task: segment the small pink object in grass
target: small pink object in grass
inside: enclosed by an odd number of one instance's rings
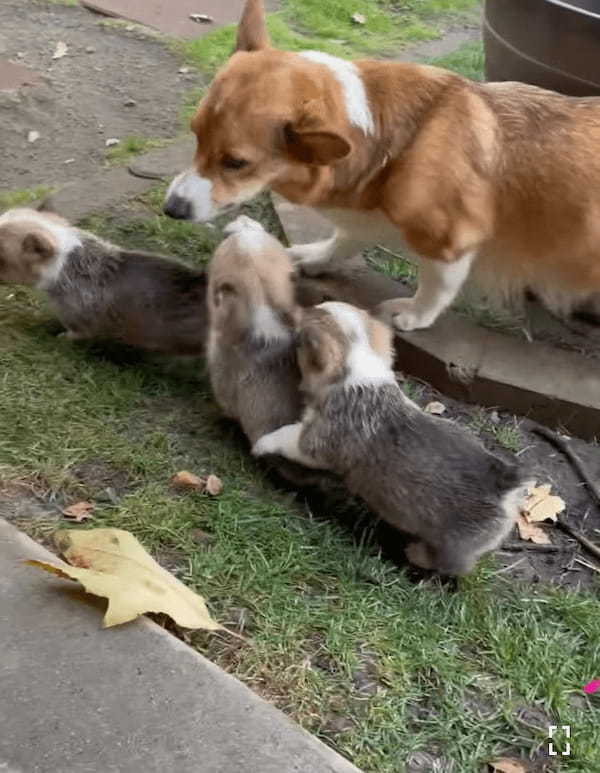
[[[600,690],[600,679],[598,680],[594,680],[590,682],[583,687],[583,691],[587,694],[592,694],[599,690]]]

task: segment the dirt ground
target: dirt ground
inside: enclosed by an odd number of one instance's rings
[[[131,31],[115,30],[100,23],[106,19],[82,8],[13,0],[0,2],[0,56],[19,62],[42,75],[40,85],[13,92],[0,92],[0,145],[3,154],[1,189],[7,191],[44,184],[50,186],[86,176],[105,161],[106,139],[136,135],[154,138],[171,138],[180,128],[180,112],[183,92],[192,85],[189,74],[179,74],[180,62],[162,43]],[[52,57],[59,40],[68,46],[67,55],[55,61]],[[39,131],[40,139],[30,144],[27,138],[30,131]]]
[[[563,498],[567,505],[561,519],[596,543],[600,532],[600,508],[565,456],[546,441],[528,429],[525,421],[501,410],[486,410],[451,399],[437,392],[427,385],[421,385],[415,400],[423,407],[432,401],[441,401],[446,407],[445,417],[451,418],[477,432],[487,447],[500,455],[511,456],[513,452],[505,449],[496,438],[500,428],[516,429],[515,441],[518,446],[514,453],[524,472],[539,484],[552,483],[552,492]],[[547,526],[548,534],[556,551],[548,553],[539,551],[533,544],[519,540],[516,528],[504,544],[505,549],[498,550],[497,557],[503,567],[503,573],[527,583],[549,583],[568,588],[586,587],[596,582],[597,576],[593,570],[580,563],[579,559],[598,567],[599,561],[585,552],[575,540],[555,527]],[[572,437],[570,443],[594,479],[600,480],[600,456],[597,445]]]

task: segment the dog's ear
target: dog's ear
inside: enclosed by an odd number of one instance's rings
[[[348,155],[351,150],[351,145],[345,138],[333,131],[305,128],[301,125],[295,125],[291,121],[284,125],[283,133],[284,139],[284,146],[286,154],[294,160],[303,163],[316,166],[324,166],[332,164]]]
[[[26,253],[40,260],[47,260],[54,256],[57,246],[53,239],[42,230],[35,230],[27,234],[24,238],[22,244],[23,253]]]
[[[247,0],[238,26],[235,51],[244,51],[249,52],[256,51],[268,48],[270,43],[266,25],[266,18],[263,0]]]

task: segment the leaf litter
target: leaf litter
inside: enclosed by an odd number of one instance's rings
[[[87,592],[106,598],[110,601],[103,621],[103,627],[110,627],[128,622],[147,612],[165,613],[181,627],[193,629],[227,630],[211,618],[203,598],[183,584],[154,560],[133,535],[126,531],[113,528],[86,530],[69,529],[57,531],[54,536],[55,545],[68,563],[55,564],[29,559],[25,563],[62,577],[78,580]]]
[[[566,504],[562,498],[551,494],[551,484],[545,484],[538,486],[534,484],[529,487],[527,497],[521,508],[517,524],[519,535],[521,539],[530,541],[536,544],[544,545],[553,544],[547,532],[537,524],[546,521],[556,522],[560,513],[564,511]]]

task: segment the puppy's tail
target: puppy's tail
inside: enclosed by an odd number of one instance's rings
[[[500,500],[500,506],[506,517],[512,522],[516,520],[527,494],[528,490],[534,482],[531,480],[531,476],[526,473],[521,466],[511,461],[507,461],[494,455],[490,460],[490,472],[494,478],[496,495]]]

